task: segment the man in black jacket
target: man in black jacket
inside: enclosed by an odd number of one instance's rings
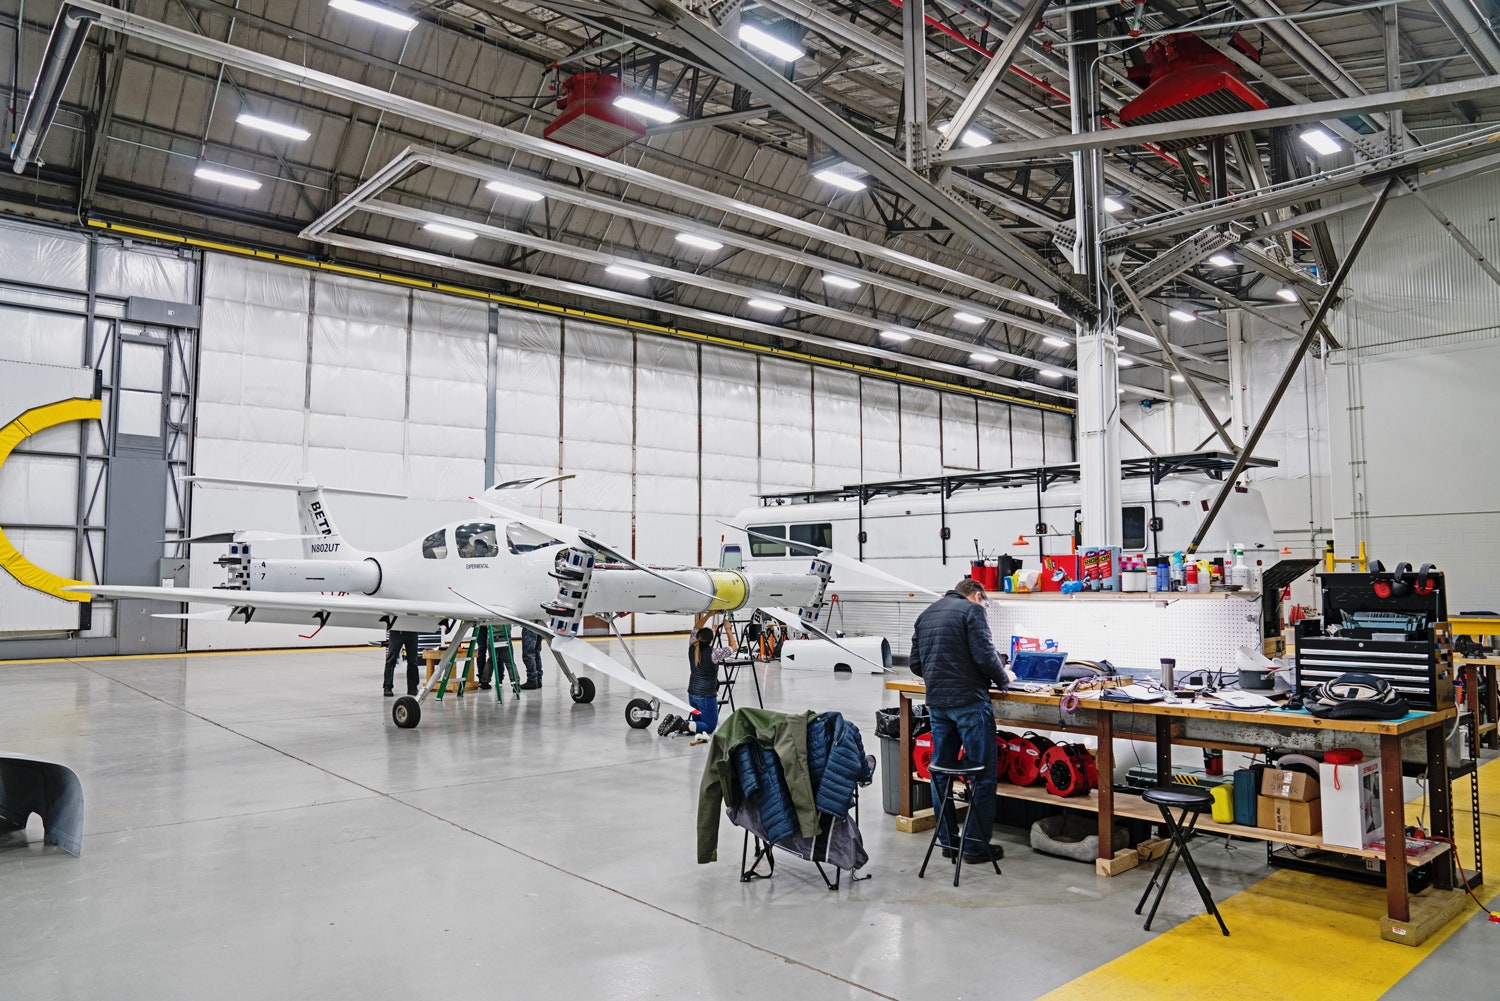
[[[973,799],[969,807],[968,833],[961,848],[965,861],[985,862],[1003,857],[1002,847],[990,844],[995,814],[998,755],[990,686],[1005,689],[1011,680],[996,651],[987,620],[985,591],[978,582],[966,578],[920,614],[915,623],[909,662],[912,673],[924,679],[932,732],[934,763],[954,764],[962,747],[967,762],[984,764],[984,772],[972,783]],[[959,850],[956,818],[949,813],[938,836],[945,857],[953,858]],[[932,775],[934,803],[941,803],[947,792],[947,780]]]

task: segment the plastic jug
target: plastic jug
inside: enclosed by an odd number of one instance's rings
[[[1211,813],[1213,821],[1217,823],[1230,824],[1235,822],[1235,808],[1233,787],[1228,784],[1222,784],[1213,787],[1210,791],[1212,798],[1212,809]]]

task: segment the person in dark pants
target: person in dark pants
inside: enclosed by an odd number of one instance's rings
[[[688,689],[688,701],[696,712],[690,719],[667,713],[657,728],[659,736],[668,736],[679,733],[712,733],[718,726],[718,664],[730,654],[726,647],[714,647],[712,630],[706,626],[697,630],[689,648],[690,679]]]
[[[964,845],[957,847],[958,827],[953,813],[945,813],[939,840],[945,857],[954,858],[961,849],[965,862],[986,862],[1003,857],[1002,847],[990,844],[995,815],[998,754],[990,686],[1004,690],[1011,680],[994,647],[985,609],[986,593],[978,582],[966,578],[920,614],[916,620],[909,661],[913,674],[924,679],[932,734],[934,762],[954,765],[962,748],[966,762],[985,766],[980,776],[972,783],[973,797]],[[932,774],[933,803],[941,803],[947,792],[947,779]]]
[[[474,657],[477,683],[480,690],[487,690],[491,689],[492,666],[490,656],[493,639],[491,626],[477,626],[473,631]]]
[[[388,634],[386,655],[384,667],[383,692],[386,697],[394,696],[393,685],[395,666],[404,647],[406,652],[407,670],[407,695],[417,695],[419,683],[418,661],[420,656],[418,646],[418,632],[390,630]]]
[[[542,669],[540,652],[541,646],[541,636],[533,630],[525,629],[522,633],[522,659],[527,679],[519,687],[526,690],[534,690],[542,687]]]

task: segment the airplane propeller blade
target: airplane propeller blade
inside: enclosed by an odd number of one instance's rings
[[[518,522],[535,531],[555,537],[575,548],[584,547],[602,555],[613,561],[620,562],[674,586],[684,588],[710,599],[717,599],[717,595],[665,575],[628,557],[584,531],[562,523],[545,521],[490,502],[478,497],[470,497],[478,505],[496,515]]]
[[[772,607],[760,607],[758,611],[782,622],[790,628],[800,629],[813,634],[821,639],[831,643],[852,656],[873,666],[883,673],[887,670],[884,664],[877,662],[845,645],[837,638],[802,619],[787,609]]]
[[[454,594],[478,608],[487,616],[536,633],[548,641],[554,650],[601,673],[617,679],[657,699],[682,709],[691,715],[697,712],[692,706],[653,683],[637,672],[574,636],[556,634],[546,627],[485,604],[451,588]]]
[[[749,536],[789,547],[796,547],[817,558],[826,561],[836,568],[864,574],[883,580],[905,590],[929,595],[935,598],[940,596],[938,592],[895,576],[857,559],[831,550],[793,541],[782,537],[771,536],[728,521],[719,520],[720,524],[745,533]]]
[[[698,712],[687,703],[658,686],[619,661],[614,659],[578,637],[553,635],[549,641],[554,651],[623,682],[663,702],[682,709],[690,715]]]

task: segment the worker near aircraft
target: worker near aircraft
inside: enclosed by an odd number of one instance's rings
[[[388,633],[383,682],[383,694],[387,697],[393,697],[394,667],[405,649],[407,665],[407,694],[413,696],[417,694],[419,683],[419,673],[418,666],[419,654],[418,633],[413,631],[391,630]]]
[[[962,749],[967,763],[984,765],[973,785],[965,842],[959,847],[956,818],[948,811],[938,837],[945,857],[954,858],[961,850],[965,861],[986,863],[1003,855],[1001,846],[990,844],[996,809],[997,757],[996,731],[990,691],[991,686],[1004,690],[1011,680],[994,646],[986,612],[987,596],[980,583],[966,577],[921,613],[915,621],[909,664],[913,674],[924,679],[932,736],[934,762],[953,765]],[[932,774],[933,803],[943,802],[949,779]]]
[[[528,690],[540,689],[542,685],[542,669],[540,652],[541,636],[531,629],[522,630],[522,659],[526,677],[520,688]]]

